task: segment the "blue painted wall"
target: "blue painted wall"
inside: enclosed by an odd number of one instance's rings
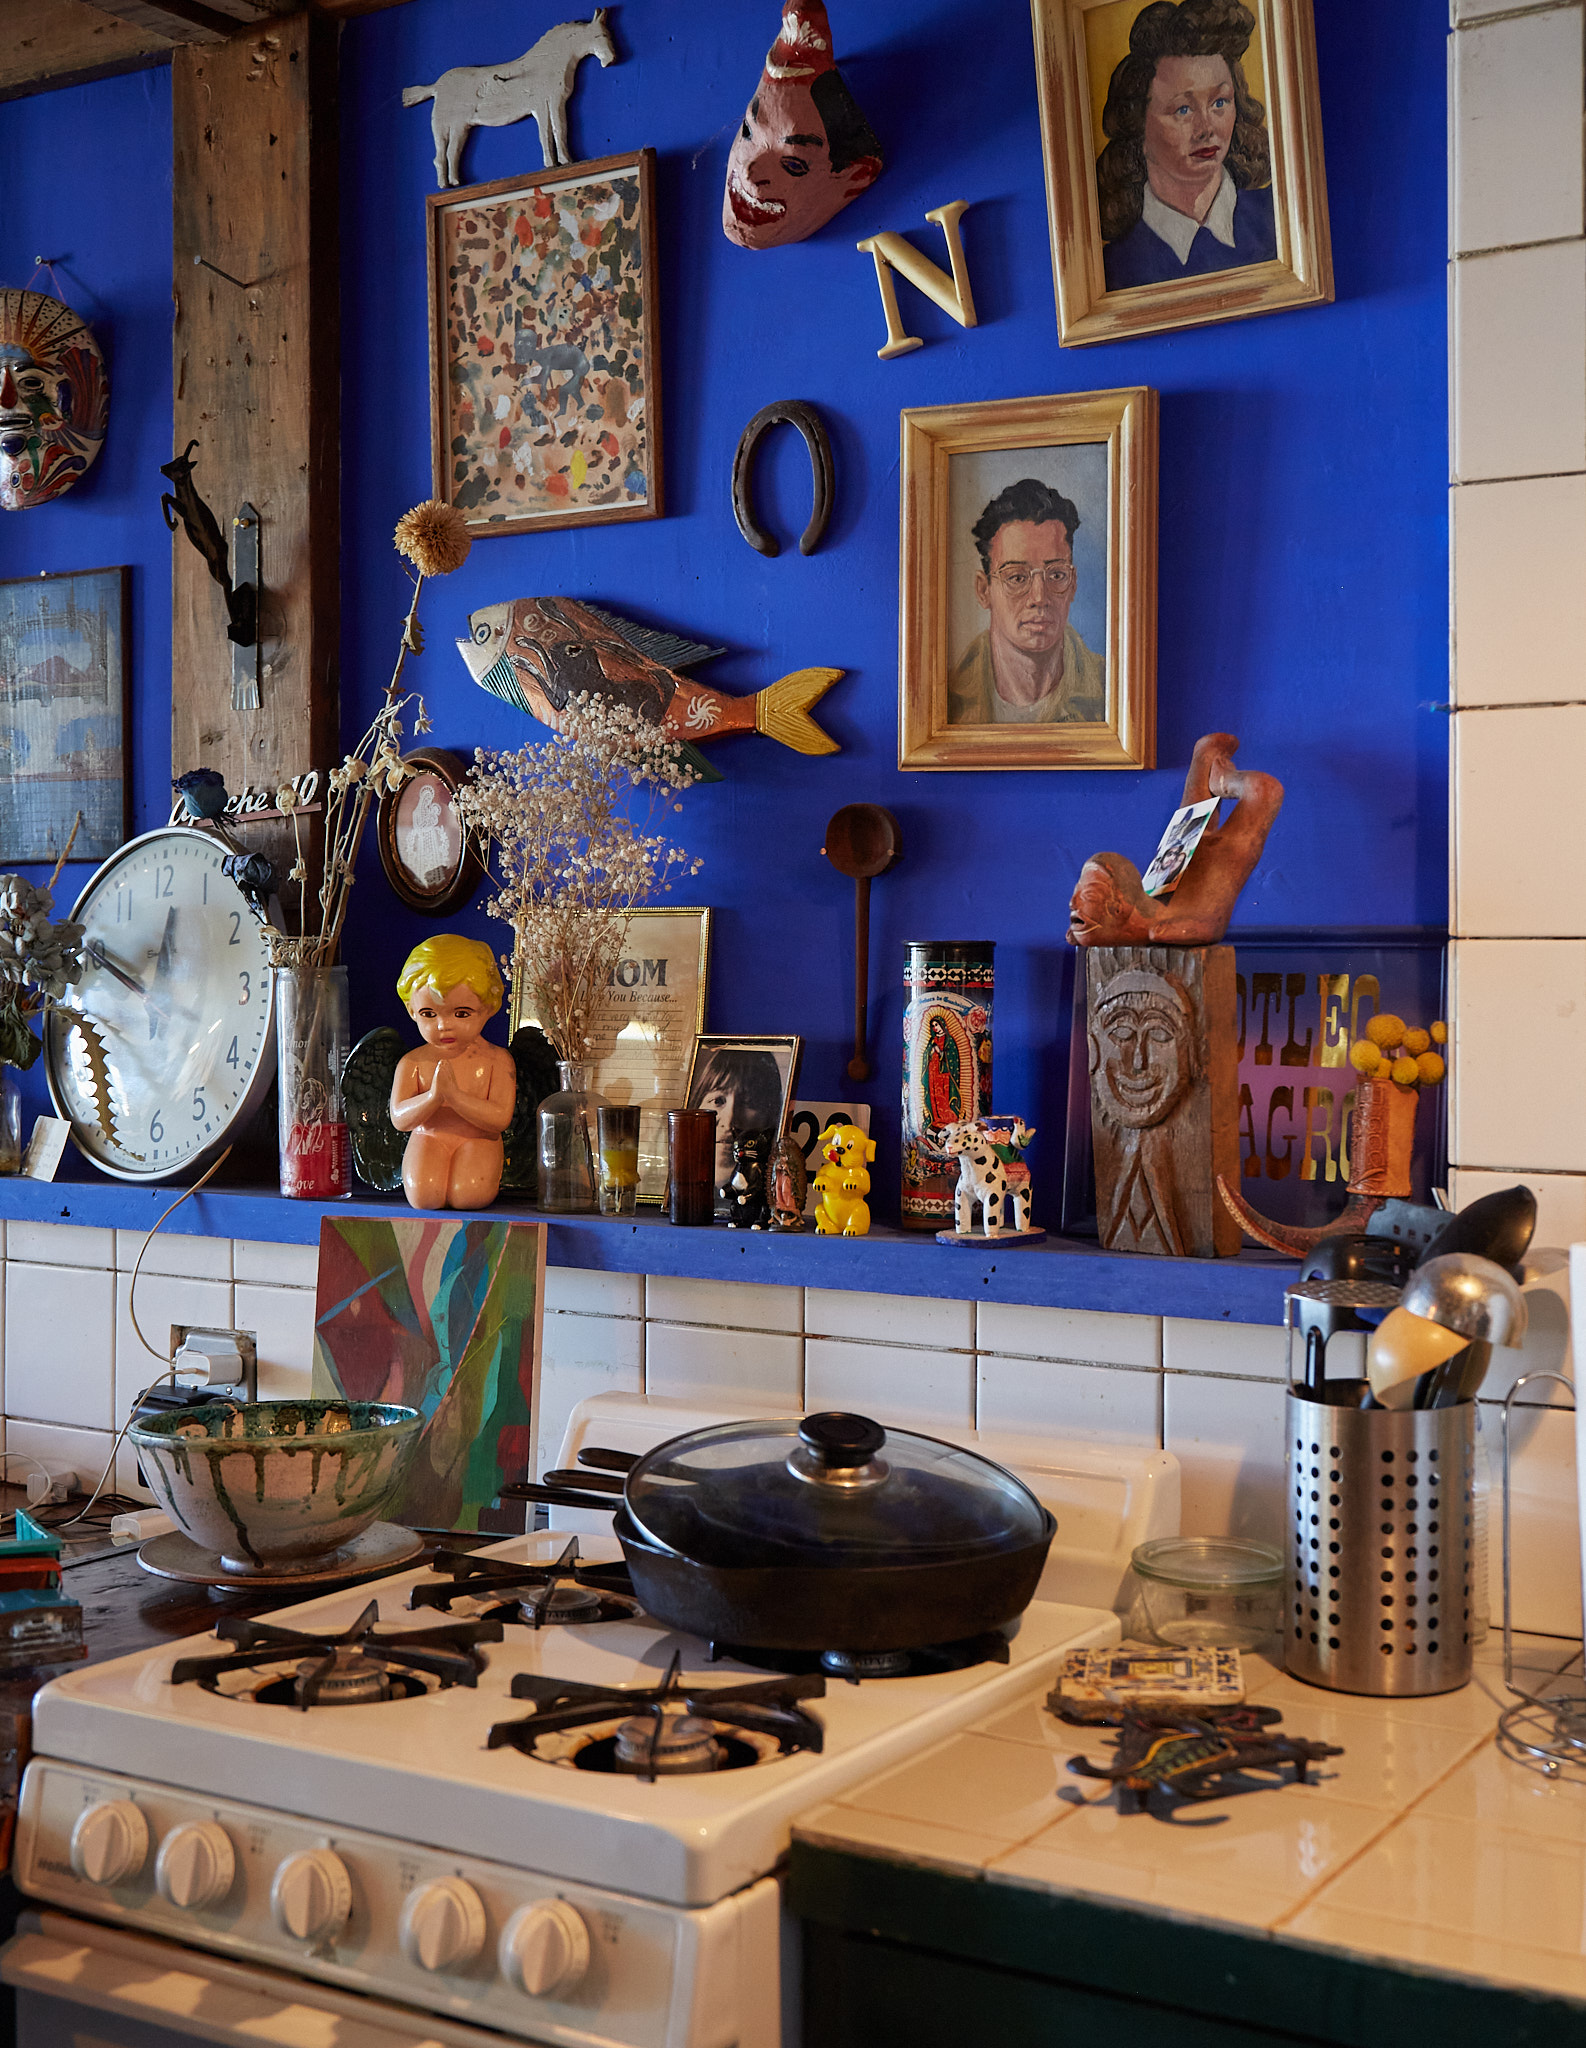
[[[845,1096],[852,1009],[852,890],[819,855],[825,821],[843,802],[879,800],[901,818],[907,857],[874,891],[871,1010],[883,1212],[894,1203],[902,942],[912,936],[997,938],[996,1100],[1058,1131],[1066,1060],[1065,903],[1081,860],[1102,846],[1145,860],[1176,797],[1194,737],[1212,727],[1238,732],[1244,760],[1282,776],[1289,801],[1239,912],[1244,927],[1441,925],[1446,915],[1446,497],[1444,58],[1446,11],[1434,0],[1333,0],[1316,11],[1337,294],[1335,305],[1088,350],[1057,347],[1029,26],[1020,0],[831,0],[843,71],[888,152],[881,180],[811,243],[755,255],[729,246],[718,227],[726,151],[776,24],[776,6],[624,0],[612,12],[620,62],[582,70],[572,112],[574,150],[588,158],[650,144],[657,148],[666,519],[478,542],[465,569],[424,593],[429,652],[408,674],[426,692],[437,745],[513,747],[540,731],[473,685],[450,647],[474,607],[523,594],[567,592],[729,647],[707,678],[745,692],[809,663],[848,671],[818,711],[844,752],[813,762],[753,736],[712,749],[725,782],[689,793],[678,834],[706,863],[692,897],[718,909],[710,1028],[804,1034],[806,1096]],[[899,408],[1146,383],[1162,393],[1159,769],[1150,774],[901,775],[895,767]],[[9,282],[56,219],[98,299],[118,381],[110,440],[95,479],[55,507],[0,524],[0,574],[121,559],[138,562],[139,822],[165,805],[165,549],[151,482],[169,441],[169,96],[160,72],[0,107],[7,196],[0,255]],[[571,9],[500,0],[417,0],[349,23],[343,37],[344,732],[362,730],[389,675],[406,583],[388,538],[396,516],[430,491],[423,197],[433,186],[428,108],[402,109],[400,91],[454,64],[502,58]],[[738,537],[728,500],[731,456],[743,424],[762,403],[790,395],[816,402],[833,432],[839,498],[826,543],[807,561],[790,545],[808,515],[808,462],[791,434],[764,445],[760,512],[789,542],[767,563]],[[890,363],[872,265],[853,244],[877,228],[905,230],[940,261],[926,209],[959,196],[981,326],[966,333],[904,285],[905,322],[927,345]],[[426,930],[385,892],[371,843],[354,905],[355,1029],[386,1019],[401,958]],[[463,175],[481,181],[539,166],[532,125],[475,134]],[[82,149],[33,162],[64,115]],[[458,924],[500,938],[479,909]]]

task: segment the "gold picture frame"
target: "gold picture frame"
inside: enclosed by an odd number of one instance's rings
[[[1155,764],[1158,405],[1154,389],[1127,389],[906,410],[901,415],[901,493],[899,768],[922,770],[1152,768]],[[1040,722],[999,722],[1003,656],[987,570],[1002,574],[985,553],[984,528],[1009,506],[1008,520],[1030,514],[1066,533],[1076,579],[1067,600],[1058,594],[1063,657],[1057,715]]]
[[[668,1168],[667,1110],[684,1106],[697,1038],[706,1022],[712,917],[710,908],[642,908],[632,913],[607,1002],[589,1020],[596,1090],[611,1103],[641,1105],[638,1201],[654,1204],[664,1203]],[[511,1032],[537,1021],[527,1000],[514,986],[511,1005]]]
[[[1081,346],[1331,301],[1334,296],[1312,0],[1245,0],[1253,29],[1235,81],[1238,116],[1255,140],[1240,162],[1239,135],[1226,142],[1225,176],[1238,190],[1211,233],[1229,249],[1228,266],[1119,285],[1118,276],[1138,278],[1172,268],[1163,252],[1168,245],[1139,214],[1126,177],[1109,180],[1109,203],[1118,219],[1136,209],[1139,225],[1107,245],[1103,240],[1097,166],[1104,150],[1130,146],[1118,116],[1136,102],[1124,66],[1133,24],[1150,0],[1031,0],[1044,160],[1060,343]],[[1144,169],[1143,146],[1128,168],[1145,194],[1157,182]],[[1101,113],[1114,89],[1119,95],[1110,142],[1104,137]],[[1245,190],[1251,195],[1248,226],[1235,225]],[[1210,243],[1174,259],[1198,265]],[[1243,242],[1252,251],[1272,247],[1270,259],[1236,254]],[[1193,217],[1174,209],[1167,226]]]

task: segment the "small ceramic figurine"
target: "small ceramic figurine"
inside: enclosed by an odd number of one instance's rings
[[[983,1234],[988,1237],[1004,1235],[1003,1210],[1005,1199],[1012,1207],[1011,1232],[1021,1234],[1032,1231],[1030,1170],[1022,1163],[1022,1153],[1036,1134],[1021,1118],[986,1118],[952,1124],[939,1134],[942,1152],[959,1160],[959,1180],[955,1192],[956,1232],[960,1237],[972,1234],[974,1203],[981,1203]]]
[[[474,126],[503,127],[534,116],[546,169],[571,162],[565,114],[578,67],[585,57],[595,57],[603,69],[616,60],[604,8],[597,8],[589,21],[571,21],[552,27],[523,56],[496,64],[452,67],[431,84],[406,88],[401,95],[404,108],[431,100],[436,176],[440,188],[459,186],[461,152]]]
[[[816,1234],[868,1235],[871,1218],[866,1199],[872,1185],[866,1163],[875,1159],[876,1144],[853,1124],[832,1125],[822,1136],[822,1150],[826,1162],[814,1177],[819,1199],[816,1214]]]
[[[801,1232],[805,1230],[804,1209],[808,1186],[807,1169],[803,1152],[796,1139],[784,1135],[773,1148],[768,1173],[769,1227],[772,1231],[790,1233]]]
[[[454,934],[442,934],[421,944],[409,956],[396,987],[426,1043],[399,1061],[391,1089],[390,1114],[395,1128],[408,1136],[403,1158],[403,1186],[410,1205],[417,1209],[488,1207],[498,1194],[504,1166],[503,1134],[513,1119],[518,1074],[511,1054],[483,1039],[483,1027],[501,1006],[504,986],[489,946]]]
[[[766,1169],[770,1143],[769,1133],[761,1131],[741,1131],[735,1129],[732,1134],[734,1171],[730,1180],[717,1191],[718,1214],[724,1209],[728,1228],[763,1229],[770,1215],[766,1189]]]

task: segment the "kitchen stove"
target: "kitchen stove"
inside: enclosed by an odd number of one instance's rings
[[[183,1656],[170,1669],[173,1686],[195,1681],[207,1692],[302,1710],[413,1698],[457,1684],[473,1688],[486,1661],[476,1645],[503,1639],[501,1622],[478,1618],[422,1631],[378,1632],[379,1604],[371,1601],[348,1629],[336,1632],[291,1630],[240,1616],[217,1620],[214,1635],[239,1646],[228,1654]]]
[[[597,1564],[581,1557],[578,1539],[573,1537],[550,1564],[503,1563],[480,1552],[437,1551],[431,1569],[441,1575],[414,1586],[409,1600],[414,1609],[433,1606],[451,1614],[485,1616],[504,1621],[520,1620],[535,1628],[547,1625],[587,1625],[604,1621],[637,1619],[641,1612],[624,1562]]]

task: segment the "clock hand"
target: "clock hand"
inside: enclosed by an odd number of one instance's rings
[[[106,970],[124,986],[141,997],[147,999],[147,991],[144,983],[139,977],[113,960],[101,942],[96,939],[88,942],[84,949],[90,959],[98,966]]]
[[[159,951],[154,964],[154,980],[157,985],[165,982],[171,970],[173,955],[173,939],[177,908],[173,905],[168,910]],[[170,1019],[170,1000],[161,990],[159,994],[151,994],[149,1002],[149,1036],[152,1041],[161,1025]]]

